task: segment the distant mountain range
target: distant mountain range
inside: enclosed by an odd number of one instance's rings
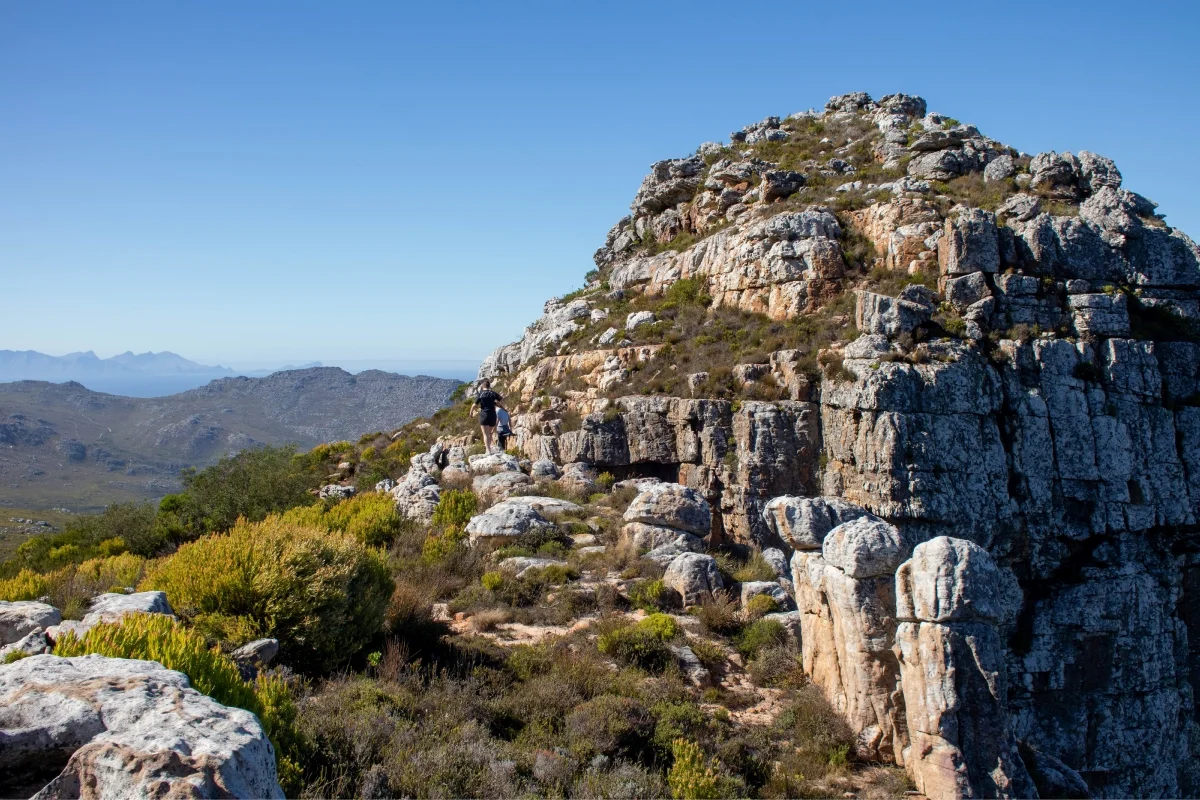
[[[239,375],[262,377],[279,370],[236,370],[225,367],[200,364],[168,351],[136,354],[130,351],[103,360],[91,351],[70,353],[63,356],[53,356],[35,351],[0,350],[0,382],[35,380],[57,382],[76,381],[95,391],[138,397],[165,396],[200,386],[214,379]],[[304,364],[284,366],[281,370],[298,369],[322,366],[318,361]]]
[[[370,369],[355,375],[333,366],[276,372],[264,378],[223,377],[195,389],[164,397],[124,397],[93,391],[76,382],[23,381],[0,384],[0,505],[27,508],[66,507],[73,510],[95,509],[113,501],[159,497],[177,488],[179,471],[186,466],[206,466],[224,455],[261,443],[294,443],[303,449],[328,441],[357,438],[368,431],[389,431],[444,406],[460,381],[429,377],[409,377]]]

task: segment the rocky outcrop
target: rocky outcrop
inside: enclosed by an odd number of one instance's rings
[[[1200,668],[1200,561],[1195,540],[1200,517],[1200,247],[1157,215],[1154,203],[1124,187],[1116,164],[1091,152],[1023,154],[927,108],[919,97],[853,94],[832,98],[825,111],[763,120],[694,155],[660,163],[596,255],[599,275],[577,300],[547,305],[547,316],[485,367],[523,401],[514,418],[519,449],[528,457],[632,480],[651,477],[695,489],[712,511],[709,539],[778,549],[788,559],[805,671],[855,727],[863,756],[905,764],[929,796],[1020,796],[1078,790],[1074,775],[1096,796],[1171,796],[1200,793],[1193,685]],[[815,353],[793,349],[741,355],[728,364],[678,362],[683,397],[619,395],[640,369],[672,370],[688,342],[671,338],[672,312],[661,303],[682,279],[711,299],[712,308],[760,313],[784,325],[855,325],[862,335]],[[706,563],[681,530],[648,518],[627,520],[625,538],[656,553],[683,595],[711,592]],[[723,369],[741,397],[734,401],[702,397]],[[847,146],[801,138],[816,124],[847,132]],[[654,308],[654,320],[618,342],[621,319]],[[958,187],[980,181],[999,199],[985,209]],[[749,400],[764,385],[782,400]],[[788,151],[788,164],[761,157]]]
[[[9,786],[28,785],[43,776],[48,782],[37,797],[284,797],[277,781],[274,751],[255,715],[241,709],[226,707],[192,689],[185,675],[152,662],[91,656],[67,658],[39,654],[0,668],[0,772]]]
[[[986,550],[970,542],[941,536],[919,545],[896,573],[897,617],[902,621],[896,630],[909,743],[903,757],[921,792],[932,800],[965,797],[1034,797],[1038,792],[1018,752],[1007,711],[1005,650],[1000,629],[1014,618],[1021,599],[1014,577],[998,568]]]
[[[113,593],[102,594],[92,599],[87,613],[81,621],[67,620],[46,629],[47,633],[53,641],[68,631],[81,638],[94,626],[101,623],[116,623],[129,614],[145,613],[175,616],[163,591],[147,591],[129,594]]]

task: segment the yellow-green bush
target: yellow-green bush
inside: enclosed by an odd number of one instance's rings
[[[434,526],[449,530],[463,530],[477,510],[477,498],[472,491],[465,489],[460,490],[452,489],[442,493],[431,519]]]
[[[174,610],[203,629],[216,619],[220,626],[207,632],[215,636],[234,630],[230,617],[245,617],[244,630],[279,638],[281,661],[307,673],[324,671],[346,662],[380,630],[393,586],[381,554],[353,538],[271,516],[259,523],[240,521],[226,534],[207,536],[180,548],[175,554],[155,564],[139,588],[165,591]]]
[[[678,635],[679,629],[674,619],[668,615],[655,613],[632,625],[622,625],[600,634],[596,643],[601,653],[611,656],[620,662],[653,672],[661,672],[672,663],[674,657],[666,643]]]
[[[745,607],[746,615],[751,619],[757,619],[767,614],[779,611],[779,605],[775,598],[767,594],[761,594],[753,597],[747,602]]]
[[[243,708],[257,715],[267,735],[275,745],[281,778],[298,772],[293,760],[299,743],[295,726],[297,709],[285,682],[281,678],[259,675],[255,684],[245,681],[233,660],[222,654],[218,648],[208,646],[203,635],[178,623],[170,617],[159,614],[131,614],[116,623],[102,623],[92,627],[81,640],[69,631],[56,642],[55,655],[66,657],[96,654],[112,657],[156,661],[165,667],[186,674],[193,688],[225,705]]]
[[[25,567],[14,577],[0,581],[0,601],[16,601],[35,600],[49,593],[49,584],[46,576],[37,573]]]
[[[360,494],[347,500],[330,505],[300,506],[289,510],[282,515],[283,521],[291,524],[316,527],[326,530],[347,533],[366,545],[375,546],[390,543],[404,528],[406,521],[396,510],[394,499],[388,494],[372,492]]]
[[[728,796],[716,760],[706,761],[700,746],[681,738],[672,743],[673,764],[668,774],[668,783],[673,797],[682,800],[708,800]]]

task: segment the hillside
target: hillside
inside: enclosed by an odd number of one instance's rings
[[[444,405],[458,381],[369,371],[354,376],[338,368],[314,368],[276,373],[264,378],[223,378],[180,394],[156,398],[130,398],[93,392],[74,382],[61,384],[32,381],[0,384],[0,504],[31,508],[64,507],[76,511],[126,499],[159,497],[177,488],[179,471],[186,466],[206,466],[223,455],[260,443],[294,443],[304,450],[320,442],[357,437],[365,432],[393,428]]]
[[[252,796],[985,798],[1200,796],[1196,694],[1200,658],[1200,248],[1125,183],[1114,162],[1093,152],[1025,154],[904,94],[833,96],[823,110],[765,119],[685,156],[655,163],[577,292],[550,300],[519,341],[498,347],[480,368],[514,416],[509,451],[485,453],[465,396],[403,426],[293,454],[256,449],[207,469],[159,508],[113,508],[27,540],[0,568],[0,601],[48,600],[4,609],[17,622],[0,642],[0,704],[13,704],[32,751],[1,757],[0,790],[88,786],[112,796],[169,792],[226,776]],[[232,430],[206,409],[120,426],[124,439],[207,452]],[[92,708],[153,708],[154,737],[130,714],[109,713],[105,741],[144,747],[118,765],[98,745],[63,741],[65,699],[84,697]],[[102,445],[67,440],[55,423],[10,418],[7,437],[87,462]],[[230,379],[179,397],[223,410],[266,389]],[[204,753],[158,779],[164,740]],[[94,394],[59,386],[74,417],[95,426]],[[239,734],[210,747],[203,730],[235,719]],[[184,672],[202,692],[175,690],[156,662]],[[283,418],[317,437],[310,413],[298,408]],[[326,372],[285,373],[291,386]]]

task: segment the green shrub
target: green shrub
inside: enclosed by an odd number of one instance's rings
[[[615,476],[610,472],[604,471],[596,478],[596,483],[604,493],[611,491],[612,487],[616,482]],[[621,416],[618,409],[615,416]],[[608,411],[606,411],[606,421],[611,421],[607,419],[608,415]],[[614,410],[611,407],[609,411]]]
[[[301,526],[309,526],[348,534],[364,544],[371,546],[387,545],[411,523],[396,510],[394,499],[387,494],[371,492],[357,495],[341,502],[295,507],[283,513],[282,518],[285,523]]]
[[[480,580],[483,587],[489,591],[495,592],[501,588],[505,582],[505,578],[503,574],[497,571],[491,571],[484,574]]]
[[[775,581],[778,576],[774,568],[762,555],[760,551],[754,550],[749,559],[735,568],[732,573],[732,577],[736,582],[767,581]]]
[[[110,505],[100,514],[82,515],[72,519],[60,533],[36,536],[22,543],[17,549],[14,559],[15,563],[39,572],[43,572],[98,557],[105,557],[127,551],[144,556],[154,555],[167,543],[167,535],[156,521],[156,512],[153,505],[146,503],[120,503]]]
[[[752,659],[761,651],[769,647],[783,645],[787,639],[786,631],[781,623],[775,620],[760,619],[750,624],[739,634],[735,638],[735,643],[738,650],[745,658]]]
[[[308,459],[303,456],[297,457],[292,446],[273,447],[267,446],[247,450],[221,459],[214,465],[199,471],[185,470],[182,477],[184,488],[181,493],[164,498],[159,507],[160,523],[177,525],[189,538],[210,532],[230,530],[241,517],[253,522],[298,506],[311,504],[313,499],[308,490],[318,486],[324,477],[323,470],[315,472],[308,468]]]
[[[633,606],[650,612],[661,611],[668,607],[673,599],[674,592],[667,588],[661,579],[637,581],[630,586],[629,591],[630,602]]]
[[[159,614],[131,614],[116,623],[102,623],[92,627],[81,640],[69,631],[56,642],[53,654],[64,657],[97,654],[110,657],[154,661],[169,669],[185,673],[193,688],[225,705],[238,707],[255,713],[275,747],[282,779],[297,772],[295,761],[299,740],[295,725],[297,710],[286,684],[281,678],[260,675],[254,685],[243,680],[236,664],[215,647],[210,648],[201,633],[186,628],[168,616]]]
[[[49,584],[46,576],[24,567],[16,576],[0,581],[0,601],[16,601],[35,600],[48,594]]]
[[[347,661],[380,630],[393,585],[381,555],[350,537],[286,522],[277,515],[257,523],[241,521],[227,534],[211,535],[181,547],[176,553],[153,566],[140,588],[164,590],[176,612],[200,625],[218,615],[224,626],[229,616],[248,618],[248,627],[280,639],[280,660],[301,671],[322,672]]]
[[[779,610],[779,604],[773,597],[767,594],[762,594],[752,597],[747,603],[745,609],[746,615],[752,619],[756,619]]]
[[[455,529],[460,530],[464,529],[469,521],[477,512],[478,502],[476,495],[468,489],[457,490],[452,489],[442,493],[432,517],[432,524],[445,530]]]
[[[706,761],[703,752],[699,746],[680,737],[672,743],[673,764],[668,774],[668,783],[673,797],[683,800],[708,800],[731,796],[727,780],[720,774],[718,762],[714,759]]]
[[[599,651],[616,659],[621,663],[656,673],[665,670],[673,661],[673,655],[666,643],[679,634],[674,618],[664,614],[652,614],[634,625],[621,625],[599,635],[597,643]]]

